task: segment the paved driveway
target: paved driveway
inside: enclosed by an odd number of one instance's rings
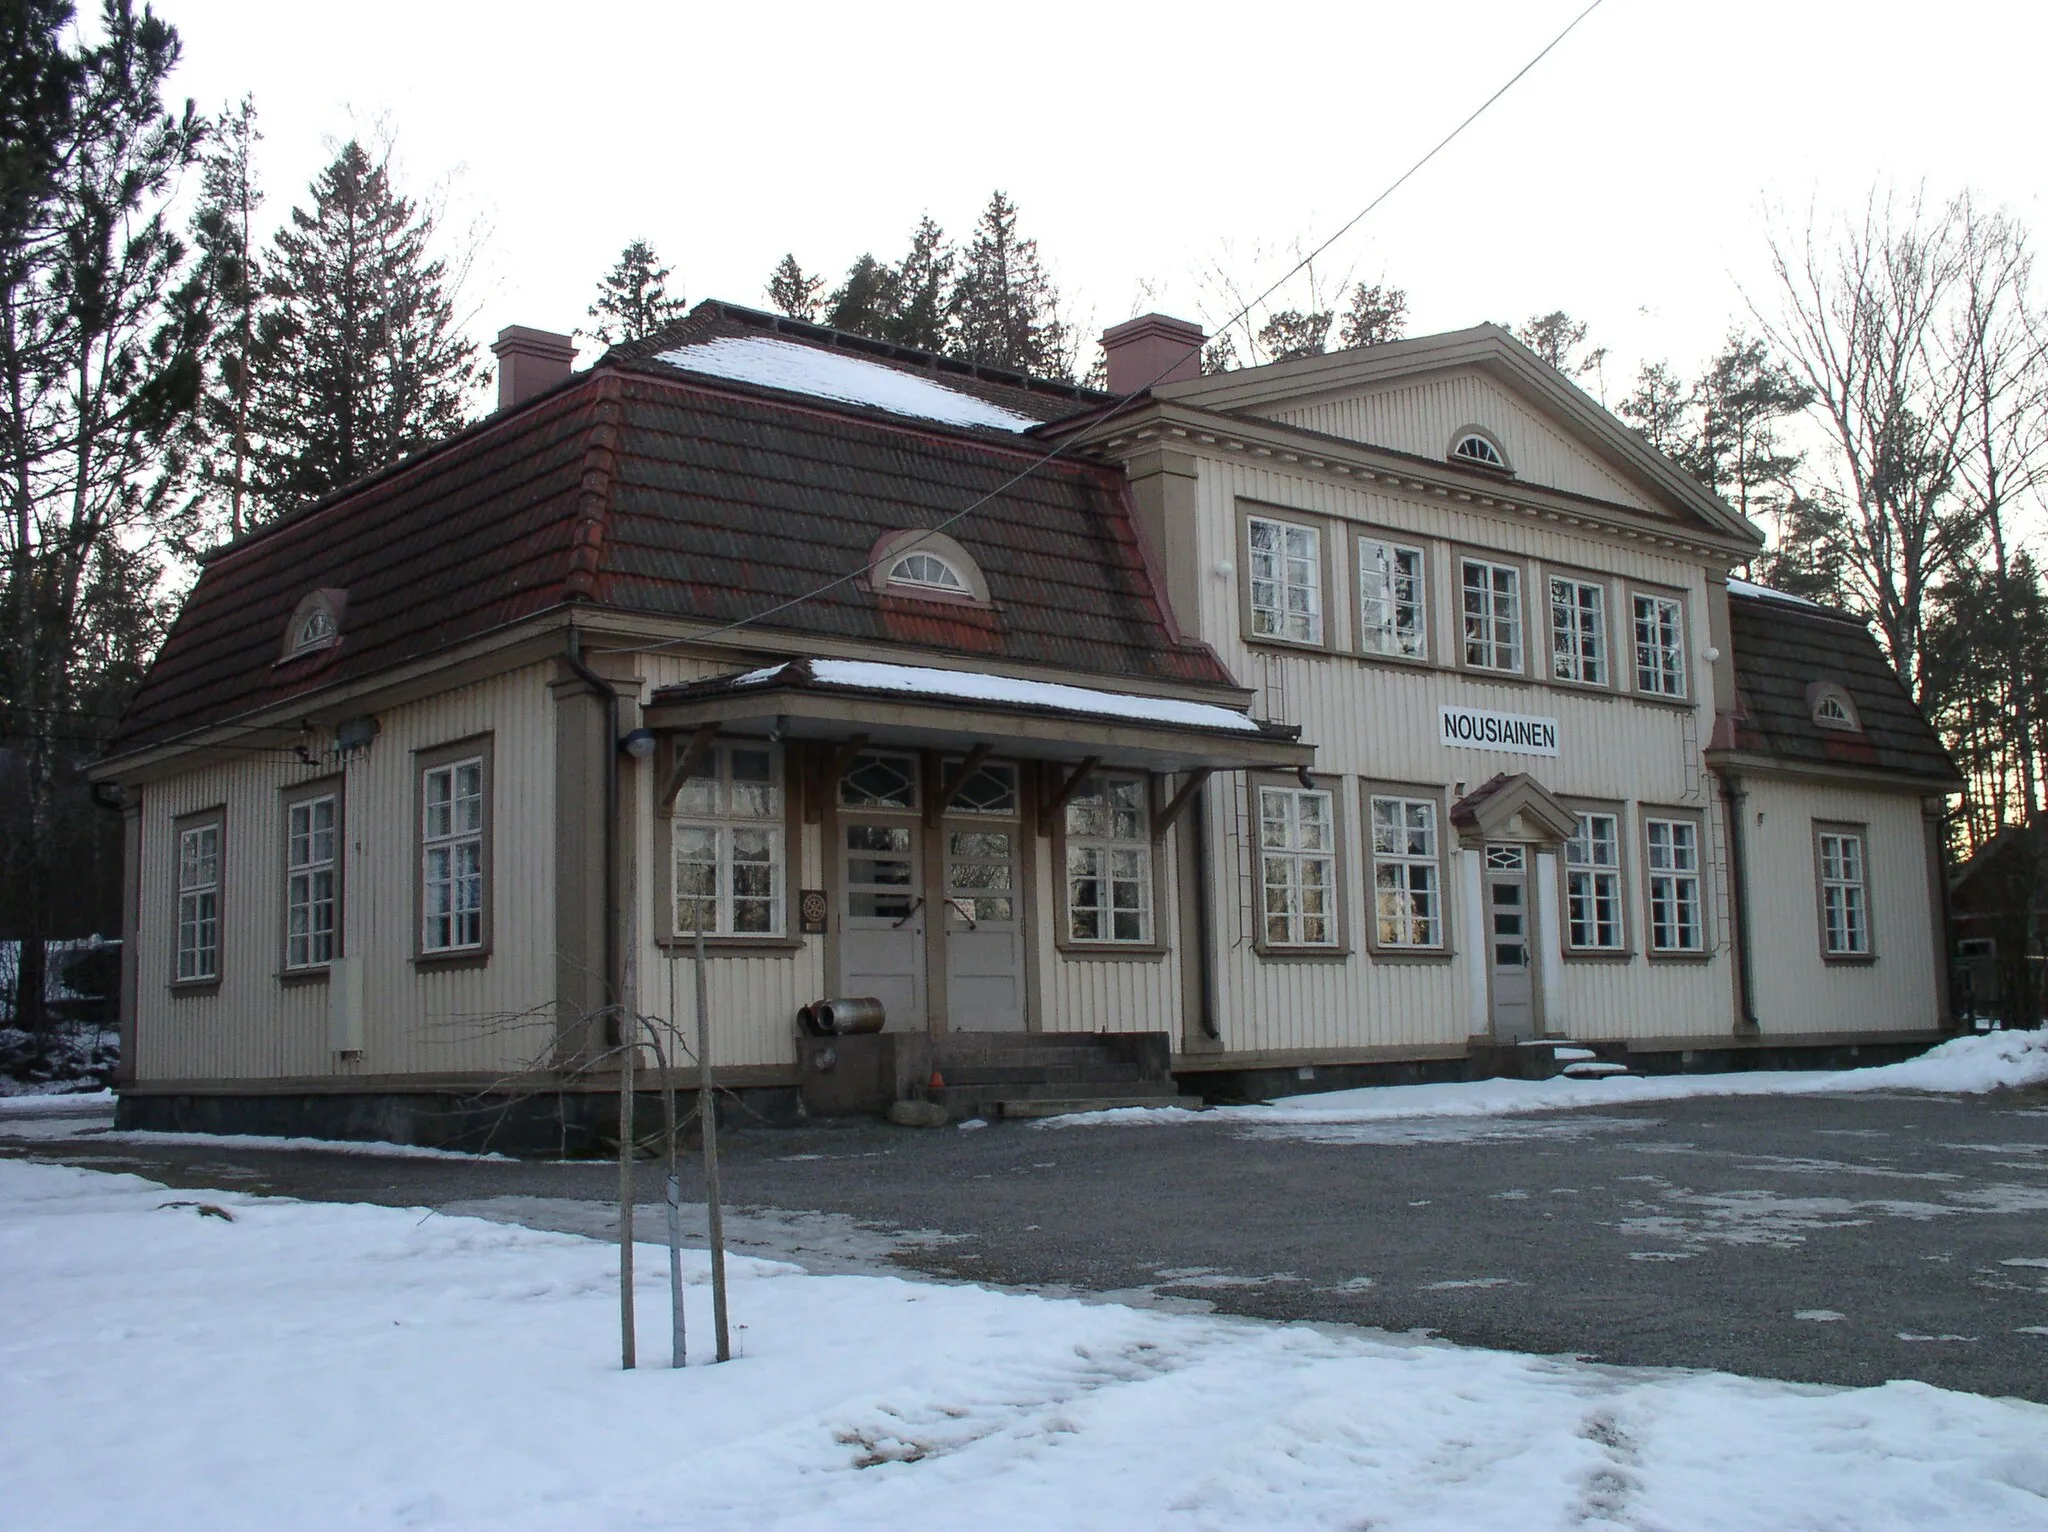
[[[1150,1302],[1199,1304],[1246,1315],[1431,1331],[1458,1342],[1622,1363],[1693,1366],[1822,1383],[1863,1384],[1899,1378],[2048,1401],[2048,1092],[1988,1098],[1893,1096],[1708,1099],[1457,1123],[1417,1121],[1278,1132],[1215,1120],[1172,1127],[1023,1127],[925,1132],[864,1125],[727,1134],[725,1176],[736,1239],[752,1253],[785,1253],[827,1270],[906,1266],[937,1275]],[[400,1160],[83,1140],[18,1145],[6,1151],[135,1171],[174,1183],[421,1206],[596,1233],[610,1229],[615,1173],[602,1166]]]

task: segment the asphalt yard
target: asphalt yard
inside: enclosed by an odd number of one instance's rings
[[[1912,1095],[1707,1098],[1508,1117],[1317,1126],[1203,1120],[1168,1126],[1017,1126],[921,1131],[866,1124],[726,1133],[724,1175],[734,1247],[831,1271],[888,1268],[1037,1290],[1437,1335],[1461,1343],[1615,1363],[1699,1367],[1813,1383],[1868,1384],[1896,1378],[2048,1402],[2048,1091],[1967,1097]],[[429,1160],[116,1141],[87,1133],[0,1144],[0,1152],[135,1172],[170,1184],[432,1208],[599,1235],[613,1230],[616,1171],[606,1165]],[[659,1171],[643,1167],[640,1238],[660,1240]]]

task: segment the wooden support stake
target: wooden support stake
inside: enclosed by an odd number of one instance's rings
[[[989,743],[976,743],[970,749],[966,757],[944,776],[937,793],[933,795],[927,809],[927,824],[935,826],[940,822],[945,810],[958,794],[968,780],[981,766],[993,750]]]
[[[1162,840],[1167,832],[1213,773],[1213,768],[1195,768],[1185,774],[1182,784],[1171,799],[1162,806],[1158,805],[1155,792],[1152,833],[1155,840]]]
[[[697,1045],[699,1070],[699,1116],[703,1150],[707,1199],[709,1252],[717,1362],[731,1359],[728,1325],[715,1097],[710,1048],[704,938],[701,919],[695,933],[695,967]]]
[[[688,742],[678,753],[657,805],[658,812],[665,813],[670,810],[681,788],[702,761],[718,735],[720,726],[716,722],[699,725]]]
[[[619,1120],[619,1264],[622,1370],[636,1368],[636,1328],[634,1304],[634,1195],[632,1159],[634,1151],[634,1059],[639,1038],[622,1020],[619,1030],[621,1042]]]
[[[1054,821],[1075,795],[1084,781],[1101,764],[1100,756],[1091,756],[1084,760],[1044,803],[1038,826],[1040,834],[1051,835]]]

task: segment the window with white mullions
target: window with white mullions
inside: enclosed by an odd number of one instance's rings
[[[1635,684],[1637,692],[1681,698],[1686,692],[1686,652],[1683,602],[1673,597],[1639,594],[1633,597]]]
[[[1424,568],[1424,555],[1422,549],[1364,536],[1357,545],[1360,600],[1360,646],[1369,653],[1419,659],[1427,656]]]
[[[1291,788],[1259,787],[1262,914],[1266,945],[1274,947],[1332,947],[1338,945],[1336,847],[1333,797],[1328,791]]]
[[[292,800],[287,807],[285,968],[289,971],[314,969],[330,965],[335,957],[338,905],[338,797],[330,793]]]
[[[1253,635],[1309,644],[1323,643],[1320,533],[1316,528],[1259,517],[1248,518],[1250,602]]]
[[[1568,947],[1581,952],[1619,952],[1624,946],[1619,817],[1611,813],[1587,812],[1578,814],[1575,832],[1565,843]]]
[[[1868,956],[1871,951],[1864,846],[1862,835],[1843,831],[1822,831],[1817,836],[1825,953],[1830,956],[1853,957]]]
[[[1552,679],[1597,686],[1609,685],[1604,587],[1597,583],[1554,575],[1548,581],[1551,618]]]
[[[890,583],[961,594],[969,594],[969,586],[958,571],[946,559],[927,551],[915,551],[895,560],[889,568],[886,579]]]
[[[1696,821],[1648,818],[1644,823],[1651,951],[1662,953],[1699,953],[1704,951],[1699,852],[1699,827]]]
[[[1150,821],[1146,778],[1134,775],[1096,774],[1087,778],[1066,805],[1064,824],[1066,858],[1068,939],[1075,942],[1146,945],[1153,941],[1152,877]]]
[[[176,980],[182,983],[205,983],[220,978],[220,928],[222,877],[222,828],[218,820],[181,829],[178,833],[178,874]]]
[[[427,768],[422,777],[422,850],[421,951],[426,954],[447,953],[483,947],[484,765],[480,756]]]
[[[1471,667],[1519,674],[1523,669],[1523,649],[1520,568],[1477,559],[1464,559],[1461,566],[1465,663]]]
[[[671,935],[691,936],[701,929],[706,936],[773,938],[785,932],[784,805],[780,749],[772,745],[732,745],[709,748],[679,790],[672,810],[673,902]]]
[[[1375,908],[1374,917],[1377,943],[1382,947],[1437,948],[1444,944],[1442,918],[1436,801],[1428,799],[1375,795],[1370,801]]]

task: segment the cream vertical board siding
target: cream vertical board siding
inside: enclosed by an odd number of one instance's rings
[[[796,1060],[795,1019],[799,1007],[825,996],[825,938],[801,936],[799,947],[749,952],[714,946],[707,949],[706,978],[713,1063],[725,1067],[791,1066]],[[639,911],[640,1006],[643,1013],[676,1021],[693,1049],[696,1023],[693,948],[660,944],[673,916],[659,903],[657,859],[672,855],[667,820],[655,813],[656,771],[652,765],[633,772],[638,838],[633,896]],[[643,697],[665,687],[753,668],[738,657],[724,664],[664,653],[638,656]],[[805,823],[797,844],[786,848],[785,873],[799,888],[825,888],[823,827]],[[796,790],[786,774],[786,791]]]
[[[1647,510],[1652,504],[1643,491],[1509,389],[1476,371],[1454,371],[1387,389],[1283,405],[1257,411],[1268,418],[1338,437],[1437,459],[1446,458],[1460,429],[1477,426],[1497,440],[1519,482],[1546,486]]]
[[[337,769],[332,762],[311,770],[284,753],[256,753],[144,787],[137,1065],[139,1081],[415,1074],[509,1074],[545,1057],[553,1038],[553,733],[549,667],[533,666],[381,713],[378,739],[344,763],[344,951],[363,962],[364,1048],[359,1059],[342,1060],[328,1048],[326,983],[282,984],[284,826],[280,790]],[[485,734],[492,736],[492,954],[485,965],[422,971],[412,962],[417,865],[414,752]],[[175,938],[175,819],[224,802],[227,806],[222,982],[214,995],[175,995],[168,984]]]
[[[1488,512],[1476,505],[1337,482],[1270,462],[1212,453],[1201,457],[1197,502],[1203,575],[1201,608],[1192,624],[1257,697],[1255,712],[1298,726],[1317,751],[1316,777],[1341,795],[1348,957],[1263,958],[1254,951],[1256,816],[1240,774],[1212,796],[1210,815],[1219,1011],[1227,1048],[1234,1052],[1462,1044],[1467,1034],[1467,1002],[1461,966],[1452,961],[1374,961],[1364,943],[1370,910],[1360,783],[1365,778],[1469,791],[1499,772],[1529,772],[1553,793],[1628,803],[1630,893],[1640,898],[1640,854],[1634,832],[1644,803],[1690,809],[1706,815],[1705,877],[1712,951],[1703,963],[1563,964],[1553,1029],[1584,1037],[1714,1036],[1732,1028],[1733,996],[1723,893],[1725,846],[1699,750],[1712,721],[1711,672],[1699,656],[1706,643],[1704,569],[1698,564],[1547,519]],[[1444,667],[1456,635],[1455,555],[1458,549],[1486,550],[1611,576],[1610,658],[1618,674],[1628,658],[1623,581],[1682,589],[1690,598],[1690,670],[1695,696],[1687,707],[1475,675]],[[1366,525],[1414,535],[1427,550],[1433,666],[1418,668],[1246,643],[1240,630],[1240,571],[1217,572],[1237,559],[1237,519],[1245,501],[1337,518],[1339,576],[1326,602],[1340,643],[1350,642],[1354,594],[1348,526]],[[1440,742],[1439,713],[1446,704],[1558,719],[1561,753],[1543,757],[1446,747]],[[1481,934],[1465,930],[1450,871],[1453,950]],[[1539,601],[1527,640],[1548,643]]]
[[[1744,828],[1752,906],[1754,1000],[1763,1034],[1929,1029],[1940,1024],[1942,1007],[1932,945],[1942,917],[1932,905],[1920,802],[1916,796],[1745,778],[1747,823]],[[1815,820],[1865,825],[1868,890],[1875,961],[1868,963],[1830,963],[1822,961],[1817,866],[1812,833]]]

